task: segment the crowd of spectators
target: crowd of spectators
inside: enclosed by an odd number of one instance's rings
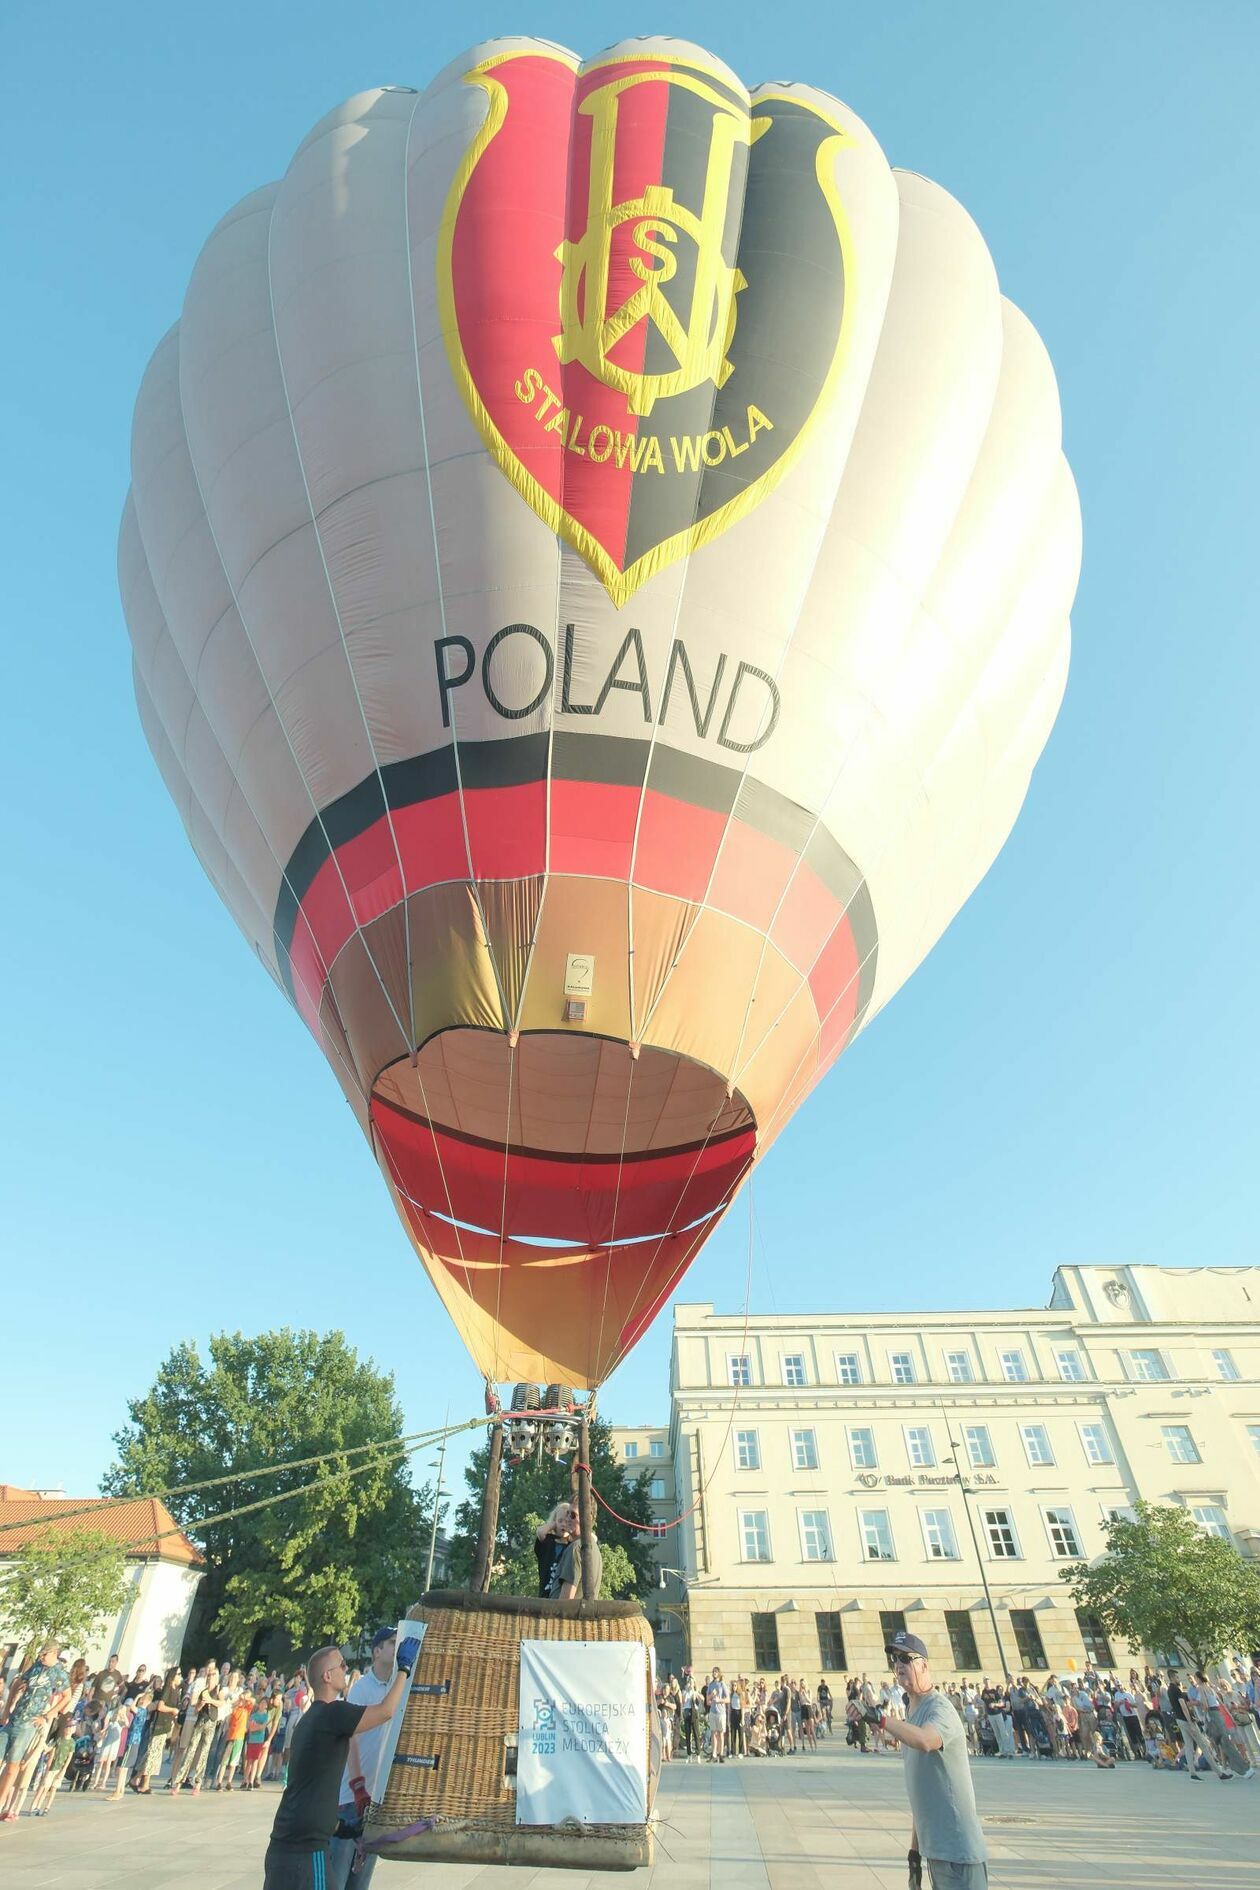
[[[817,1749],[817,1742],[832,1730],[833,1696],[825,1679],[812,1691],[804,1677],[794,1680],[782,1674],[776,1683],[736,1675],[728,1684],[719,1667],[700,1678],[686,1667],[681,1678],[672,1675],[656,1692],[663,1759],[723,1763],[729,1758],[770,1756]]]
[[[304,1667],[289,1675],[208,1662],[200,1668],[152,1670],[142,1663],[130,1674],[121,1671],[115,1655],[94,1673],[83,1658],[67,1664],[56,1641],[49,1642],[0,1694],[0,1823],[49,1814],[61,1790],[101,1794],[115,1800],[124,1796],[258,1790],[264,1781],[284,1782],[291,1736],[313,1698]]]
[[[1204,1771],[1249,1781],[1260,1766],[1260,1655],[1247,1662],[1237,1658],[1217,1668],[1215,1675],[1132,1668],[1127,1679],[1093,1669],[1035,1681],[1024,1673],[1012,1682],[948,1682],[941,1690],[961,1717],[972,1756],[1090,1761],[1103,1770],[1129,1760],[1183,1773],[1196,1782]],[[664,1760],[724,1763],[726,1758],[794,1755],[833,1733],[836,1714],[843,1719],[845,1742],[863,1756],[896,1751],[884,1735],[884,1717],[906,1713],[906,1697],[892,1674],[843,1676],[836,1684],[843,1705],[837,1706],[825,1677],[813,1691],[803,1678],[772,1683],[736,1675],[728,1684],[717,1667],[701,1678],[687,1668],[657,1688],[656,1701]]]
[[[1127,1681],[1091,1668],[1038,1682],[1023,1673],[1012,1682],[947,1683],[942,1690],[963,1720],[969,1751],[975,1756],[1090,1761],[1103,1770],[1128,1760],[1149,1762],[1155,1769],[1180,1770],[1196,1781],[1202,1771],[1214,1771],[1217,1777],[1251,1779],[1260,1763],[1260,1653],[1246,1663],[1238,1658],[1220,1667],[1215,1674],[1131,1668]],[[863,1753],[886,1750],[880,1725],[885,1712],[901,1712],[895,1681],[873,1682],[865,1675],[846,1686],[847,1740]]]

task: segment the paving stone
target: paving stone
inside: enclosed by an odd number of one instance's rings
[[[374,1878],[376,1890],[903,1890],[909,1820],[899,1759],[860,1758],[832,1740],[813,1755],[665,1768],[656,1805],[661,1821],[655,1868],[646,1874],[427,1864],[421,1873],[383,1861]],[[1209,1879],[1216,1890],[1256,1890],[1260,1782],[1199,1783],[1132,1763],[1107,1774],[1083,1765],[983,1762],[973,1764],[978,1804],[991,1851],[992,1890],[1064,1890],[1064,1886],[1104,1880],[1110,1890],[1198,1890]],[[265,1848],[279,1788],[253,1794],[107,1802],[98,1797],[63,1794],[50,1817],[0,1827],[0,1882],[5,1890],[259,1890]]]

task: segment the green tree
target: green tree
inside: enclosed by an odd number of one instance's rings
[[[1059,1572],[1078,1607],[1098,1614],[1111,1635],[1126,1642],[1131,1650],[1170,1653],[1180,1646],[1200,1669],[1231,1648],[1260,1646],[1260,1569],[1242,1558],[1232,1543],[1203,1531],[1185,1509],[1138,1502],[1134,1522],[1116,1517],[1106,1527],[1107,1551],[1093,1566],[1081,1562]]]
[[[9,1573],[0,1600],[4,1620],[14,1638],[39,1644],[54,1638],[81,1647],[122,1607],[128,1588],[125,1552],[121,1545],[100,1533],[81,1528],[59,1536],[49,1530],[8,1562]]]
[[[191,1658],[226,1652],[239,1661],[254,1658],[269,1634],[282,1629],[297,1648],[351,1639],[367,1627],[397,1618],[422,1588],[431,1491],[412,1489],[404,1457],[395,1452],[342,1456],[356,1446],[393,1440],[404,1428],[391,1376],[360,1360],[339,1331],[321,1335],[287,1328],[251,1337],[222,1333],[211,1338],[207,1363],[193,1343],[181,1343],[164,1361],[150,1390],[128,1406],[131,1423],[114,1437],[120,1457],[101,1485],[107,1494],[140,1495],[230,1474],[228,1484],[166,1499],[174,1517],[205,1553],[206,1574],[187,1648]],[[314,1490],[213,1524],[207,1518],[310,1484]],[[335,1452],[324,1464],[259,1477],[265,1467]]]
[[[608,1598],[642,1597],[655,1588],[658,1580],[648,1530],[652,1522],[646,1470],[631,1482],[612,1447],[610,1426],[597,1418],[590,1424],[592,1480],[607,1505],[631,1522],[620,1522],[597,1503],[597,1532],[603,1556],[601,1594]],[[537,1591],[537,1569],[533,1547],[536,1529],[555,1504],[570,1497],[570,1465],[546,1458],[540,1463],[533,1458],[504,1468],[491,1592],[530,1595]],[[489,1452],[488,1442],[474,1452],[464,1473],[471,1493],[454,1513],[450,1558],[451,1579],[460,1585],[471,1580]]]

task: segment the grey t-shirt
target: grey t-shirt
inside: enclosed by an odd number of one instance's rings
[[[583,1594],[580,1539],[575,1538],[564,1547],[553,1576],[554,1592],[558,1595],[567,1584],[574,1583],[577,1598],[585,1598]],[[602,1577],[602,1554],[597,1540],[593,1536],[589,1542],[593,1569],[594,1596],[589,1598],[598,1598]]]
[[[941,1748],[923,1753],[906,1744],[903,1749],[907,1789],[922,1857],[953,1863],[987,1862],[987,1850],[977,1815],[964,1729],[947,1698],[933,1691],[907,1714],[908,1723],[917,1727],[932,1727],[941,1734]]]

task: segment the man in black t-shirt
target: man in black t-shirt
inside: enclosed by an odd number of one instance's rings
[[[351,1737],[387,1721],[396,1710],[419,1650],[419,1639],[409,1636],[400,1642],[396,1655],[397,1674],[389,1691],[378,1703],[361,1706],[340,1698],[348,1679],[344,1661],[337,1647],[322,1648],[307,1665],[315,1699],[300,1721],[290,1744],[287,1782],[275,1818],[266,1857],[263,1890],[325,1890],[331,1839],[338,1820],[339,1789]]]

